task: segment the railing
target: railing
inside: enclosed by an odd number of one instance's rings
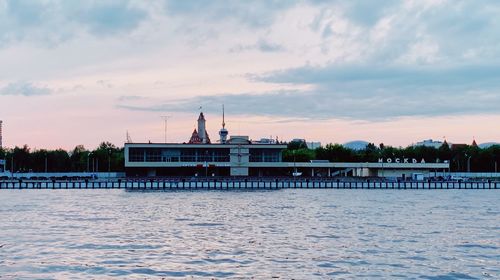
[[[437,182],[427,181],[403,182],[372,181],[360,180],[309,180],[277,179],[273,180],[265,179],[195,179],[169,179],[129,179],[107,180],[66,180],[62,181],[52,180],[8,180],[0,181],[0,189],[115,189],[138,190],[173,190],[184,189],[193,190],[197,189],[218,190],[259,189],[398,189],[402,190],[423,189],[500,189],[500,182],[486,181],[466,181],[462,182],[442,181]]]

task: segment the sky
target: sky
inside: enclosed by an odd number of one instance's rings
[[[300,138],[325,144],[361,140],[395,146],[405,146],[429,138],[457,143],[500,141],[500,3],[496,0],[350,0],[283,0],[226,1],[112,0],[67,1],[63,0],[0,0],[0,118],[3,122],[3,145],[9,147],[27,145],[33,148],[71,148],[81,144],[90,149],[105,140],[122,147],[128,133],[134,142],[163,142],[165,137],[163,116],[167,116],[167,142],[187,142],[194,128],[201,107],[206,117],[208,130],[212,140],[216,139],[222,120],[222,103],[226,112],[226,127],[231,135],[248,135],[253,139],[276,137],[281,140]]]

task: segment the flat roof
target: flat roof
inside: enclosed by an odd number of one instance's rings
[[[213,144],[200,144],[178,143],[125,143],[125,146],[143,148],[228,148],[241,147],[264,148],[269,148],[286,149],[288,145],[282,144],[255,144],[251,143],[245,144],[223,144],[219,143]]]

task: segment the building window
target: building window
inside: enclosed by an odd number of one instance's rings
[[[188,149],[150,148],[129,148],[129,162],[230,162],[230,149],[215,149],[193,148]]]
[[[264,149],[251,149],[250,152],[250,159],[249,157],[250,162],[280,162],[280,151],[278,150]]]
[[[218,150],[214,150],[212,154],[212,161],[215,162],[229,162],[230,160],[229,153],[229,149],[216,149]]]
[[[129,161],[132,162],[144,162],[145,160],[144,151],[145,153],[144,149],[138,148],[130,148],[129,151]]]
[[[275,151],[269,150],[271,151],[264,151],[263,156],[263,161],[266,162],[278,162],[279,160],[279,151]]]
[[[162,161],[165,162],[179,162],[180,157],[181,153],[179,149],[163,149],[162,152]]]
[[[146,162],[160,162],[162,161],[162,157],[161,150],[159,149],[147,149],[145,154]]]
[[[180,153],[180,161],[183,162],[229,162],[229,149],[205,149],[202,148],[198,149],[182,149]]]
[[[180,161],[183,162],[195,162],[196,160],[196,151],[193,149],[182,149],[180,153]]]

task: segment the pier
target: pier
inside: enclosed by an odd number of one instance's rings
[[[230,179],[226,178],[208,179],[198,179],[184,178],[172,179],[127,179],[105,180],[4,180],[0,181],[0,189],[16,189],[20,190],[27,189],[114,189],[137,190],[225,190],[253,189],[255,190],[262,189],[392,189],[407,190],[420,189],[424,190],[443,189],[500,189],[500,182],[488,180],[489,181],[381,181],[359,180],[323,179],[304,179],[296,180],[289,178],[272,179],[268,178],[262,179],[257,178],[245,179]]]

